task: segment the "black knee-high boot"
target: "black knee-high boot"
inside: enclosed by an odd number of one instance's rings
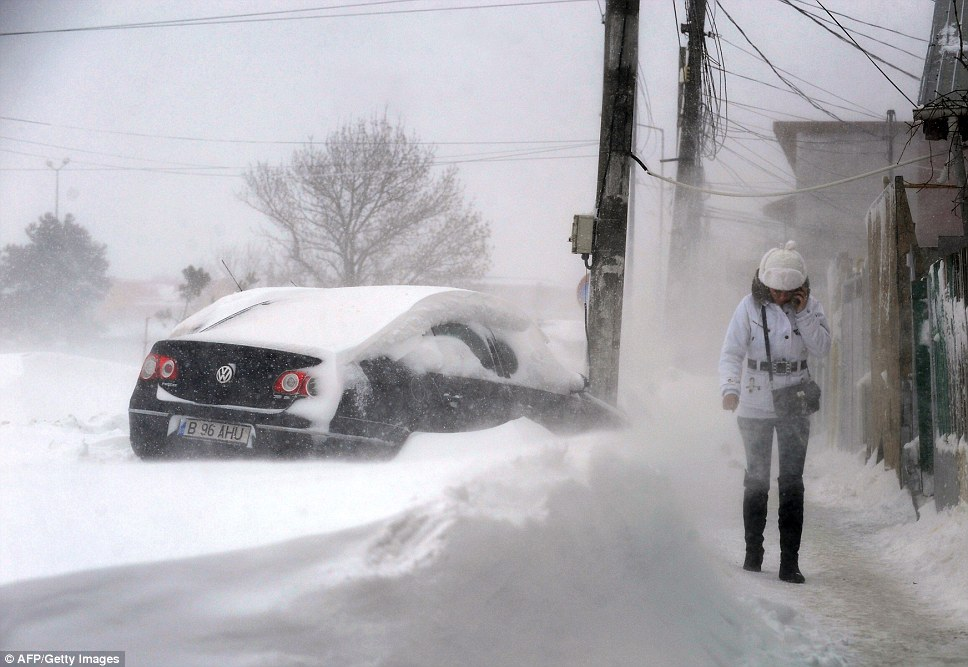
[[[743,513],[746,547],[746,555],[743,568],[748,571],[759,572],[761,569],[764,551],[763,546],[763,537],[767,514],[768,490],[746,488],[744,492]]]
[[[783,581],[801,584],[806,581],[799,569],[798,558],[802,532],[803,520],[804,488],[802,477],[796,476],[780,476],[779,481],[779,499],[778,524],[780,536],[781,558],[779,577]]]

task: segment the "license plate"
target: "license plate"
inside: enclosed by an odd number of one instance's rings
[[[226,423],[181,417],[175,435],[188,438],[197,438],[235,444],[248,445],[252,429],[250,425]]]

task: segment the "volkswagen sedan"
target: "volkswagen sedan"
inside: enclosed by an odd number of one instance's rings
[[[586,393],[584,376],[568,369],[554,356],[545,336],[528,317],[503,300],[474,291],[435,287],[393,286],[387,287],[254,289],[224,297],[180,323],[167,339],[156,342],[144,362],[129,405],[131,446],[140,458],[229,455],[394,455],[413,432],[450,432],[481,429],[524,417],[561,432],[620,426],[624,420],[615,410]]]

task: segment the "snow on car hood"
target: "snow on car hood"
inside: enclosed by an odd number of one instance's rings
[[[444,358],[424,350],[420,343],[423,335],[436,325],[451,321],[472,321],[486,326],[509,343],[520,361],[519,368],[510,380],[514,383],[561,393],[580,391],[584,382],[580,374],[565,369],[548,349],[545,337],[532,320],[511,304],[499,298],[474,291],[444,287],[412,286],[364,286],[340,288],[260,288],[233,294],[222,298],[183,321],[172,332],[169,338],[238,344],[307,353],[342,366],[359,359],[381,355],[401,359],[418,369],[466,374],[466,359]]]

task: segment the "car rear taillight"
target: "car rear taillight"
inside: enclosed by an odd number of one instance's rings
[[[273,387],[273,393],[290,396],[315,396],[317,392],[316,389],[316,381],[303,371],[296,371],[290,370],[282,373],[276,380]]]
[[[178,366],[176,361],[172,358],[163,355],[155,354],[149,354],[146,358],[141,369],[140,378],[143,380],[151,380],[155,379],[170,380],[178,379]]]

